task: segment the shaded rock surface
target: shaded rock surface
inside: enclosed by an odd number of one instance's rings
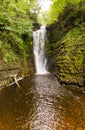
[[[71,85],[76,85],[80,87],[83,86],[81,87],[85,86],[85,13],[83,9],[75,10],[75,9],[71,7],[70,9],[70,6],[68,10],[68,8],[65,8],[65,10],[63,14],[59,16],[59,17],[58,21],[51,25],[47,26],[47,27],[48,47],[47,52],[49,56],[49,68],[51,72],[55,73],[57,76],[59,80],[62,84]]]
[[[27,66],[24,65],[24,63],[23,61],[22,63],[23,59],[20,59],[17,61],[6,63],[2,60],[4,59],[0,59],[0,88],[2,88],[2,87],[11,85],[14,81],[15,83],[15,77],[16,79],[17,80],[24,77],[28,76],[32,74],[34,70],[33,69],[33,63],[32,59],[27,60],[29,61],[29,62]]]

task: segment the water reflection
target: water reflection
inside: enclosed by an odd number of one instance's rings
[[[85,104],[84,102],[85,98],[85,94],[84,94],[77,92],[75,93],[71,91],[66,89],[61,86],[60,85],[55,77],[49,74],[47,75],[34,75],[34,76],[30,78],[26,78],[18,83],[21,85],[21,90],[16,86],[14,85],[8,88],[3,89],[0,93],[0,130],[84,130],[85,128]]]

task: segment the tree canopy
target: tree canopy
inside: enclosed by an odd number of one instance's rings
[[[30,54],[28,53],[31,43],[32,45],[32,32],[33,24],[36,20],[37,22],[37,17],[35,12],[32,12],[33,8],[35,8],[35,4],[36,0],[29,1],[27,0],[9,0],[1,0],[0,3],[0,54],[4,56],[3,57],[4,62],[14,61],[17,57],[17,53],[20,53],[21,57],[24,57],[24,62],[26,62],[26,57]]]
[[[85,0],[52,0],[52,4],[50,10],[46,12],[43,13],[40,19],[41,22],[43,20],[45,23],[50,24],[56,22],[54,21],[58,21],[58,19],[59,15],[60,15],[64,12],[65,8],[69,7],[67,8],[73,7],[76,11],[80,9],[81,10],[85,8]]]
[[[73,7],[77,9],[79,7],[79,3],[82,2],[83,4],[84,0],[53,0],[53,4],[51,8],[50,15],[51,15],[51,19],[53,22],[57,20],[55,19],[58,19],[59,14],[63,12],[64,8],[68,5],[70,7],[71,6],[75,6]],[[85,5],[84,4],[84,6],[85,6]]]
[[[18,58],[18,54],[22,57],[24,57],[24,61],[26,65],[26,58],[30,56],[30,51],[31,51],[30,47],[32,46],[32,36],[33,24],[38,22],[38,18],[40,10],[40,6],[39,2],[42,0],[18,0],[0,0],[0,58],[2,55],[4,62],[6,62],[13,61]],[[82,18],[79,19],[77,16],[79,14],[76,12],[81,12],[81,10],[85,11],[85,0],[52,0],[53,4],[51,6],[50,10],[43,13],[42,16],[39,21],[41,25],[41,23],[43,20],[45,25],[45,23],[49,24],[53,23],[56,21],[58,21],[60,15],[64,14],[68,12],[68,9],[71,9],[71,6],[73,12],[67,17],[67,14],[66,15],[67,19],[69,19],[71,15],[72,16],[77,17],[75,24],[77,25]],[[61,25],[63,20],[61,21]],[[65,25],[65,20],[64,23]]]

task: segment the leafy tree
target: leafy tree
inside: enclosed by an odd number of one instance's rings
[[[26,59],[30,54],[30,47],[32,44],[32,31],[34,19],[33,17],[35,17],[35,19],[37,19],[35,15],[31,10],[31,6],[32,7],[34,6],[30,4],[32,4],[31,1],[25,0],[7,0],[3,0],[1,1],[0,2],[0,52],[2,53],[4,61],[6,62],[13,61],[17,58],[18,58],[18,55],[22,55],[20,56],[23,57],[25,65],[26,63]],[[35,0],[32,1],[35,2]]]
[[[49,21],[46,22],[49,23],[49,24],[54,22],[57,21],[60,14],[63,13],[63,12],[66,6],[67,7],[68,5],[68,8],[72,6],[72,8],[73,6],[76,11],[80,8],[81,10],[81,5],[84,9],[85,7],[85,0],[53,0],[53,3],[50,10]],[[83,7],[82,5],[83,3]]]

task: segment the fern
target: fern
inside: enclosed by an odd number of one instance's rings
[[[51,5],[50,16],[50,23],[54,23],[52,22],[57,21],[60,14],[63,13],[64,9],[67,5],[70,6],[74,6],[75,10],[76,9],[80,8],[78,7],[81,6],[81,2],[82,4],[83,2],[82,7],[83,8],[85,4],[85,0],[54,0],[52,6]]]
[[[6,62],[10,60],[10,61],[15,59],[11,58],[14,56],[15,58],[15,55],[17,52],[21,54],[23,58],[24,56],[26,60],[27,55],[26,55],[28,52],[30,56],[30,54],[29,50],[31,43],[32,38],[32,34],[33,22],[36,22],[32,20],[34,19],[33,18],[35,17],[36,18],[34,14],[33,15],[31,11],[30,13],[30,7],[31,9],[30,2],[31,1],[25,0],[20,0],[16,2],[15,0],[4,0],[0,1],[0,48],[3,54],[3,58],[5,61]],[[37,0],[32,0],[35,1]],[[9,47],[10,45],[10,49]],[[18,57],[18,54],[17,55]],[[25,62],[26,64],[26,61]]]

